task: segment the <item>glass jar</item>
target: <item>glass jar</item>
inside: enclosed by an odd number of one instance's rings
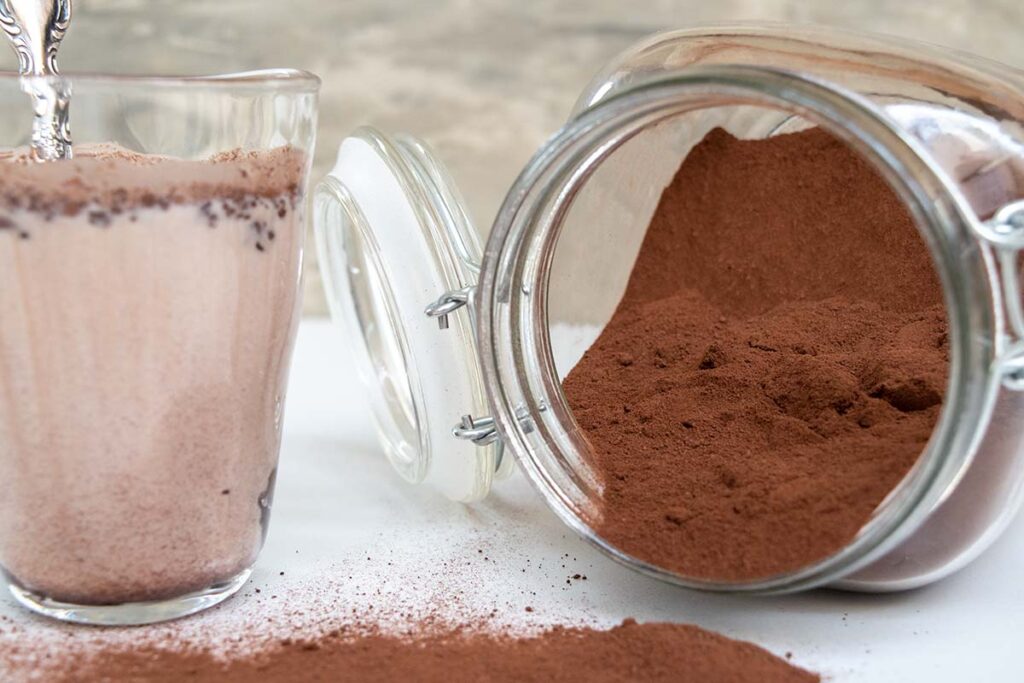
[[[411,482],[431,481],[456,500],[478,500],[515,461],[561,520],[613,558],[645,574],[697,589],[780,593],[825,585],[874,591],[906,589],[934,581],[965,565],[998,536],[1019,506],[1024,482],[1021,417],[1024,413],[1024,321],[1017,254],[1024,245],[1024,74],[1004,66],[940,48],[830,30],[740,25],[657,34],[615,59],[587,86],[569,122],[542,146],[510,189],[482,251],[452,181],[432,154],[418,141],[361,129],[342,143],[336,165],[315,194],[314,220],[331,313],[365,341],[361,360],[385,449],[398,470]],[[793,572],[750,581],[720,582],[693,579],[641,561],[602,539],[592,525],[602,486],[587,462],[588,447],[559,383],[608,320],[619,298],[658,198],[689,149],[715,126],[742,138],[761,138],[810,126],[820,126],[848,144],[884,176],[914,218],[941,281],[949,324],[950,368],[945,402],[931,438],[915,465],[851,542],[830,556]]]

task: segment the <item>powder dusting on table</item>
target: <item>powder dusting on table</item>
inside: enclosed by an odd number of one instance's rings
[[[259,561],[252,578],[235,597],[205,612],[177,621],[131,628],[98,628],[69,625],[19,612],[16,618],[0,616],[0,681],[7,683],[85,681],[201,681],[408,680],[410,668],[421,666],[432,676],[464,681],[493,663],[495,648],[511,661],[494,669],[492,680],[580,680],[570,667],[550,668],[565,655],[594,660],[594,665],[574,667],[593,680],[627,680],[622,671],[650,672],[654,681],[665,669],[647,655],[670,646],[680,652],[664,664],[682,668],[671,681],[692,671],[745,671],[725,680],[816,680],[796,666],[807,665],[801,642],[781,642],[751,624],[735,623],[727,635],[763,642],[779,655],[789,647],[798,651],[792,669],[763,649],[685,626],[615,627],[633,613],[631,604],[616,606],[607,591],[616,589],[583,545],[565,533],[557,543],[537,543],[538,534],[557,534],[558,522],[532,498],[524,481],[517,481],[497,492],[489,503],[469,508],[427,499],[426,506],[437,522],[425,527],[395,525],[375,532],[354,534],[348,543],[284,546]],[[376,678],[362,675],[370,666],[381,666]],[[537,659],[536,675],[527,671],[530,659]],[[706,652],[709,663],[690,661]],[[689,620],[683,607],[674,618]],[[626,658],[609,665],[612,654]],[[349,669],[361,676],[345,678]]]
[[[819,677],[757,646],[685,624],[609,622],[589,616],[585,592],[556,606],[551,594],[571,591],[585,579],[571,555],[510,559],[510,551],[481,537],[480,541],[459,546],[449,555],[438,553],[436,566],[408,554],[370,550],[345,562],[317,565],[274,580],[275,587],[254,580],[235,598],[200,615],[168,623],[132,628],[90,628],[33,620],[27,623],[0,618],[0,681],[67,683],[74,681],[241,682],[448,680],[668,681],[811,682]],[[494,597],[494,570],[504,566],[506,585],[503,599]]]
[[[522,681],[651,681],[763,683],[808,683],[820,680],[817,675],[799,668],[750,643],[733,640],[694,626],[662,623],[641,624],[630,619],[610,629],[554,627],[538,634],[523,636],[475,632],[470,629],[439,630],[437,624],[422,624],[404,633],[384,633],[367,624],[355,624],[314,639],[282,640],[251,655],[223,660],[200,649],[170,649],[144,644],[133,648],[103,652],[51,679],[58,682],[84,680],[125,680],[169,683],[184,680],[199,682],[240,683],[257,680],[267,683],[293,683],[297,681],[449,681],[453,680]]]

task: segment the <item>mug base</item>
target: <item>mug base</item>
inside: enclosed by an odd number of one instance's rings
[[[219,604],[235,594],[247,582],[252,570],[248,568],[234,576],[204,589],[170,599],[105,605],[83,605],[58,601],[32,592],[12,582],[8,582],[8,589],[18,603],[32,612],[61,621],[79,624],[102,626],[125,626],[149,624],[172,620],[194,614]]]

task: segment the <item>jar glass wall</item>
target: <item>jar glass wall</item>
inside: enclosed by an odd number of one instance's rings
[[[768,31],[744,29],[731,36],[728,31],[686,32],[654,38],[613,65],[584,95],[578,116],[541,153],[510,193],[487,252],[496,262],[484,264],[484,339],[493,345],[483,360],[497,406],[530,405],[531,430],[522,430],[522,420],[505,421],[525,468],[562,518],[615,557],[662,578],[704,588],[765,591],[790,590],[839,581],[851,588],[882,590],[917,586],[951,572],[977,554],[1009,520],[1019,503],[1021,460],[1016,427],[993,427],[981,442],[1002,373],[1000,366],[1016,353],[1006,340],[1001,289],[990,287],[994,261],[990,248],[975,237],[979,221],[1021,196],[1019,119],[992,117],[996,102],[973,99],[965,104],[920,74],[949,72],[923,59],[919,71],[893,67],[891,53],[848,52],[818,34],[817,43]],[[718,125],[742,138],[760,138],[805,128],[809,122],[828,128],[875,164],[910,207],[931,250],[945,289],[953,351],[950,382],[942,418],[917,466],[879,508],[854,541],[830,558],[797,572],[756,581],[720,584],[672,574],[627,556],[600,537],[589,524],[600,506],[601,485],[588,463],[588,446],[557,384],[608,319],[616,305],[660,193],[690,147]],[[817,80],[815,45],[842,65],[843,82],[834,86],[825,69]],[[1003,112],[1019,103],[1012,86],[985,84]],[[713,66],[716,62],[758,64],[753,73]],[[979,502],[974,481],[1000,482]],[[976,96],[980,87],[965,76],[958,89]],[[1002,415],[1016,395],[1004,388],[998,410]],[[799,75],[760,70],[763,66],[800,71]],[[885,44],[867,38],[877,51]]]
[[[518,463],[561,520],[618,561],[667,581],[712,590],[778,592],[829,584],[869,590],[903,589],[937,579],[967,562],[996,535],[1018,506],[1024,470],[1015,422],[1024,322],[1015,265],[1019,239],[1010,207],[1024,196],[1021,74],[1000,66],[932,48],[831,31],[748,26],[691,30],[655,36],[623,54],[603,70],[582,95],[572,120],[540,149],[509,192],[485,247],[477,283],[463,277],[457,290],[439,280],[427,289],[398,274],[409,259],[393,255],[378,266],[392,277],[387,286],[410,300],[401,317],[423,347],[410,371],[422,375],[435,333],[418,316],[444,313],[473,323],[473,338],[462,337],[461,359],[482,370],[480,380],[490,416],[479,419],[480,403],[461,408],[445,402],[424,461],[472,443],[491,444],[495,435]],[[594,521],[600,519],[605,489],[589,443],[560,384],[611,317],[619,301],[662,192],[683,159],[714,127],[742,139],[761,140],[818,126],[842,142],[884,179],[910,216],[939,281],[949,332],[948,383],[935,427],[921,455],[851,541],[828,556],[792,571],[742,580],[708,580],[643,561],[602,536]],[[413,183],[427,195],[407,189],[381,197],[393,205],[395,196],[415,206],[459,203],[446,183]],[[323,259],[335,290],[345,290],[344,259]],[[362,166],[334,172],[334,178],[358,186]],[[425,252],[459,254],[459,248],[431,239]],[[436,235],[432,220],[419,219],[417,229]],[[380,234],[392,227],[381,222],[369,228]],[[428,153],[426,166],[440,166]],[[382,200],[367,195],[367,206]]]

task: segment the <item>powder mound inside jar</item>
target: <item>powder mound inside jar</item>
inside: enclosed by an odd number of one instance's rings
[[[872,168],[846,146],[818,128],[762,140],[739,140],[717,128],[692,150],[661,197],[620,304],[605,329],[563,383],[567,399],[593,450],[591,462],[604,487],[601,509],[593,524],[604,538],[638,558],[686,576],[721,581],[752,580],[791,571],[828,556],[848,544],[919,457],[939,415],[948,372],[947,326],[941,291],[928,251],[904,205]]]

